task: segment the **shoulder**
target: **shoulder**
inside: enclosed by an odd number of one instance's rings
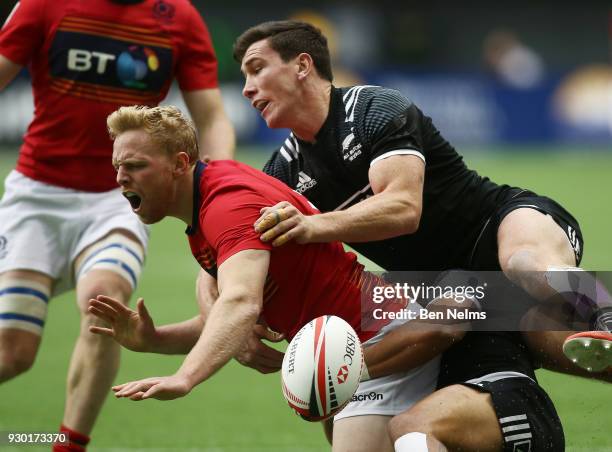
[[[210,162],[205,170],[204,177],[201,183],[201,188],[212,201],[217,201],[220,196],[224,197],[237,198],[244,197],[259,198],[263,199],[262,195],[271,185],[276,186],[279,182],[260,171],[246,164],[232,160],[220,160]]]
[[[404,124],[406,116],[417,110],[411,100],[398,90],[377,86],[363,85],[343,89],[343,101],[347,115],[346,120],[354,123],[358,132],[362,134],[366,137],[375,135],[390,124],[401,118]]]
[[[387,113],[400,112],[408,108],[414,104],[400,91],[394,89],[371,85],[359,85],[348,88],[341,89],[345,111],[348,117],[352,114],[357,114],[360,112],[364,112],[381,110],[381,113]]]
[[[9,24],[14,24],[15,22],[28,21],[32,21],[33,18],[42,19],[50,7],[56,10],[63,10],[64,8],[61,2],[54,3],[47,0],[21,0],[16,2],[16,3],[10,12],[3,25],[0,20],[0,28],[4,30]]]
[[[397,90],[383,87],[376,87],[367,91],[367,98],[357,108],[361,109],[360,113],[364,114],[364,120],[366,124],[370,124],[382,121],[388,121],[406,113],[414,104],[403,94]]]
[[[204,22],[202,16],[195,6],[188,0],[173,0],[172,5],[162,1],[156,2],[154,8],[160,9],[161,6],[160,14],[169,15],[176,15],[186,21]]]

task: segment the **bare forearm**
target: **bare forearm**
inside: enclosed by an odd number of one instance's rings
[[[313,242],[328,242],[332,241],[355,242],[364,242],[380,240],[415,232],[418,228],[420,216],[420,211],[411,203],[398,194],[381,194],[373,196],[345,210],[330,212],[313,216],[311,220],[315,222]]]
[[[201,334],[204,323],[202,316],[198,315],[191,319],[179,323],[164,325],[160,327],[156,328],[156,334],[154,339],[148,352],[163,354],[187,354],[196,344]]]
[[[223,112],[219,112],[213,117],[208,119],[206,124],[199,129],[200,137],[200,157],[203,158],[207,157],[213,160],[230,159],[234,159],[235,143],[235,133],[233,127],[228,118]]]
[[[443,333],[436,331],[413,331],[408,323],[387,334],[381,341],[368,347],[364,348],[364,357],[370,378],[376,378],[398,372],[408,371],[424,364],[443,352],[462,336],[461,332],[456,335]]]
[[[186,358],[178,373],[188,378],[194,387],[211,376],[239,352],[245,340],[257,321],[260,311],[257,303],[242,299],[225,299],[222,295],[215,303],[200,337],[196,344]]]

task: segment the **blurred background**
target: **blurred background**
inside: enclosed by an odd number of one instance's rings
[[[512,144],[578,145],[583,149],[609,146],[612,139],[612,14],[609,2],[591,0],[584,2],[500,1],[493,7],[487,2],[415,2],[363,1],[265,0],[254,3],[244,0],[234,0],[231,7],[219,0],[193,0],[209,26],[218,56],[220,77],[227,106],[242,145],[274,145],[284,135],[283,131],[270,132],[247,102],[241,99],[241,74],[231,55],[232,42],[245,28],[265,20],[300,18],[318,25],[329,38],[334,60],[337,86],[359,83],[378,84],[399,89],[429,114],[448,139],[457,144],[473,146]],[[32,105],[27,75],[25,74],[0,96],[0,143],[18,143],[32,113]],[[8,15],[15,0],[1,0],[0,19]],[[168,102],[179,103],[174,94]]]
[[[585,238],[584,267],[595,270],[612,270],[612,185],[612,7],[609,1],[556,2],[540,1],[452,2],[432,0],[428,2],[278,0],[245,1],[193,0],[207,23],[215,43],[225,104],[238,133],[238,159],[260,168],[270,152],[283,141],[288,131],[270,131],[241,94],[242,77],[230,54],[233,41],[245,28],[266,20],[298,18],[317,24],[330,39],[337,87],[356,83],[379,84],[398,89],[417,103],[464,156],[469,165],[498,182],[522,186],[557,199],[580,220]],[[305,422],[292,415],[281,395],[279,375],[265,376],[232,363],[187,397],[174,402],[108,400],[93,437],[91,451],[177,450],[206,451],[328,451],[320,426]],[[61,420],[64,378],[80,322],[72,293],[51,301],[43,343],[34,368],[23,376],[0,386],[0,431],[56,430]],[[193,284],[197,269],[183,236],[184,224],[168,219],[153,228],[147,265],[135,296],[144,297],[157,324],[183,320],[196,314]],[[553,399],[564,424],[568,451],[612,451],[610,385],[538,370],[538,379]],[[33,108],[27,71],[0,94],[0,179],[11,171]],[[125,352],[118,382],[175,372],[183,358]],[[0,0],[0,24],[13,8],[15,0]],[[183,105],[176,90],[165,103]]]

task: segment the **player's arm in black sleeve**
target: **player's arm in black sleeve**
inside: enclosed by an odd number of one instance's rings
[[[356,130],[369,153],[370,165],[368,176],[374,195],[342,211],[336,211],[310,217],[313,222],[312,229],[313,233],[309,241],[314,242],[342,241],[347,242],[363,242],[379,240],[415,232],[418,228],[422,209],[422,197],[424,178],[425,160],[420,127],[422,115],[418,109],[399,92],[392,90],[381,90],[364,108],[362,120],[356,124]]]

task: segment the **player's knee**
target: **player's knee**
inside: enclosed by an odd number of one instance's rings
[[[33,365],[35,358],[35,353],[31,353],[19,346],[5,346],[4,344],[0,346],[0,383],[11,379],[29,370]]]
[[[450,425],[443,419],[430,415],[428,416],[420,410],[410,410],[395,416],[389,421],[387,429],[392,442],[407,434],[416,432],[424,434],[444,444],[445,440],[451,433]]]
[[[127,304],[132,294],[132,286],[123,278],[115,274],[107,272],[92,272],[85,278],[79,281],[77,287],[78,298],[80,304],[84,304],[84,314],[87,310],[88,305],[87,301],[100,295],[104,295],[115,299],[123,304]]]
[[[409,411],[395,416],[390,420],[387,426],[388,433],[393,443],[402,436],[408,433],[416,432],[427,433],[425,434],[431,433],[431,426],[429,420],[420,416],[417,412],[413,414]]]
[[[500,266],[506,275],[518,277],[527,272],[536,271],[540,270],[540,263],[536,253],[531,249],[526,247],[515,249],[508,253],[501,253],[500,251],[499,260]]]
[[[4,277],[0,282],[0,381],[6,381],[28,370],[33,364],[38,348],[47,313],[47,306],[50,295],[50,286],[24,278],[10,277]]]

